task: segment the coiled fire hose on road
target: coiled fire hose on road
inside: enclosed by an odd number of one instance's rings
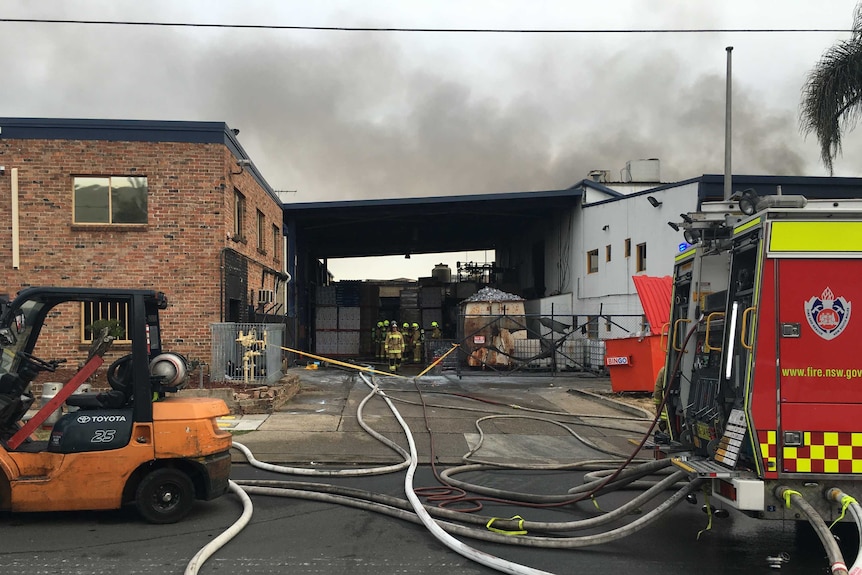
[[[245,455],[253,466],[270,471],[295,475],[343,477],[389,473],[407,468],[404,484],[407,500],[340,487],[299,482],[261,481],[231,481],[231,491],[237,494],[243,502],[244,511],[239,520],[215,540],[199,551],[187,566],[186,575],[196,575],[206,560],[221,547],[238,534],[251,518],[252,508],[248,494],[301,498],[353,506],[378,512],[423,525],[443,544],[464,557],[504,573],[536,575],[547,572],[492,556],[455,539],[452,534],[495,543],[551,549],[571,549],[603,544],[625,537],[647,526],[673,507],[699,486],[699,481],[688,483],[654,509],[630,523],[603,533],[577,537],[554,537],[511,535],[516,530],[538,532],[555,532],[598,527],[620,518],[685,478],[685,472],[678,472],[667,476],[635,498],[612,512],[582,520],[555,523],[528,521],[498,520],[494,531],[489,527],[493,519],[435,507],[423,505],[414,492],[413,479],[419,461],[412,433],[388,396],[362,370],[359,375],[370,390],[357,412],[361,427],[404,457],[404,461],[394,465],[365,469],[331,470],[300,468],[274,465],[258,461],[247,447],[238,442],[233,445]],[[361,409],[375,394],[383,399],[403,429],[410,448],[408,452],[364,424]],[[604,492],[618,488],[667,466],[668,462],[651,462],[640,468],[619,473],[613,482],[603,486],[607,479],[597,479],[572,490],[576,494],[599,488]],[[506,497],[510,492],[490,489],[489,494]],[[476,466],[466,465],[455,469],[457,473]],[[452,521],[477,525],[473,528]],[[464,484],[474,491],[479,486]],[[528,500],[529,494],[516,494]],[[432,515],[445,519],[454,521],[437,520]],[[480,465],[481,470],[494,467]],[[555,496],[571,499],[572,495]]]

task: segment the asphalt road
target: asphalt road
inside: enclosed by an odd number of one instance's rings
[[[317,574],[455,573],[472,574],[495,573],[445,548],[422,527],[375,513],[331,504],[289,498],[254,496],[255,513],[249,526],[205,564],[199,573],[265,574],[270,573]],[[580,550],[544,550],[464,540],[469,544],[488,553],[553,573],[637,572],[645,575],[689,572],[701,574],[776,573],[767,563],[767,556],[785,552],[791,557],[781,570],[783,574],[825,573],[828,566],[820,544],[806,529],[798,530],[795,524],[757,521],[731,511],[730,519],[714,519],[712,529],[697,536],[708,524],[699,504],[682,503],[642,531],[616,542]],[[234,521],[242,511],[237,497],[230,495],[209,503],[197,503],[188,519],[175,525],[157,526],[143,523],[132,509],[110,512],[35,514],[0,514],[0,572],[21,575],[54,573],[73,574],[182,574],[193,555]],[[507,472],[473,474],[471,478],[491,486],[535,493],[561,493],[580,482],[579,474],[556,472]],[[489,504],[481,513],[507,518],[517,513],[531,520],[570,520],[598,514],[593,505],[582,503],[566,510],[532,509]],[[377,477],[320,481],[396,495],[403,493],[403,474]],[[278,476],[238,464],[233,471],[234,479],[270,478],[304,480],[308,478]],[[601,508],[610,509],[632,495],[627,491],[599,498]],[[428,467],[420,467],[415,485],[436,485]],[[855,536],[844,542],[847,563],[856,555]]]

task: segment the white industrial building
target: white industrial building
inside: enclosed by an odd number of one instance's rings
[[[433,197],[294,204],[284,203],[285,224],[289,245],[288,271],[295,280],[290,284],[287,312],[296,318],[297,345],[304,345],[315,329],[316,289],[331,282],[325,266],[328,258],[402,254],[406,258],[412,254],[480,250],[495,253],[491,269],[478,266],[481,277],[462,283],[462,277],[445,290],[443,305],[433,309],[454,338],[459,321],[457,305],[485,283],[523,299],[527,316],[533,319],[530,336],[549,337],[549,323],[558,331],[594,340],[624,337],[644,330],[648,324],[632,277],[660,278],[672,275],[675,254],[685,247],[682,233],[667,225],[683,221],[680,215],[697,210],[703,202],[723,199],[724,176],[704,175],[674,183],[661,183],[658,159],[629,161],[614,179],[610,170],[594,170],[584,179],[566,189]],[[862,179],[844,178],[734,175],[731,185],[734,191],[752,188],[759,194],[798,194],[813,198],[839,198],[862,197]],[[369,293],[356,304],[362,308],[359,331],[366,334],[377,321],[397,313],[412,314],[408,320],[425,322],[427,309],[412,302],[388,302],[382,293]],[[664,291],[651,294],[655,300],[668,300],[666,281]],[[440,284],[419,280],[422,289]],[[642,285],[657,285],[662,282],[639,281]],[[654,333],[662,326],[649,325]]]
[[[518,240],[497,248],[497,262],[503,267],[519,270],[518,285],[534,287],[535,296],[527,298],[526,307],[527,314],[589,316],[642,314],[643,310],[632,279],[634,275],[667,276],[672,274],[675,254],[686,247],[682,233],[673,229],[667,222],[681,223],[681,214],[696,211],[703,201],[720,200],[723,196],[723,175],[705,175],[675,183],[660,183],[658,160],[640,160],[626,164],[619,182],[609,181],[610,171],[596,170],[572,188],[580,190],[580,199],[568,211],[559,209],[520,234]],[[733,176],[733,191],[752,188],[761,195],[780,193],[825,198],[859,197],[862,192],[862,180],[855,178],[792,177],[776,176]],[[536,269],[543,271],[544,286],[536,285]]]

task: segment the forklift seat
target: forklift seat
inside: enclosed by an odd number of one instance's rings
[[[128,354],[114,361],[107,370],[107,379],[112,389],[108,391],[76,394],[71,395],[66,401],[66,405],[83,409],[93,409],[102,408],[117,409],[125,406],[131,401],[133,388],[132,373],[132,355]]]
[[[123,407],[129,400],[124,393],[116,390],[109,390],[111,391],[89,393],[73,394],[66,401],[67,406],[76,407],[82,409],[111,408],[113,409]]]

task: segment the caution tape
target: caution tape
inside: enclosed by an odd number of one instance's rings
[[[438,358],[424,370],[416,377],[420,377],[424,375],[443,360],[447,356],[459,347],[458,344],[453,343],[451,349],[444,354]]]
[[[410,377],[382,371],[369,367],[341,361],[282,346],[278,346],[283,350],[320,361],[364,372],[406,379],[411,379]],[[424,375],[460,346],[457,344],[452,344],[452,348],[436,360],[415,377],[418,378]]]
[[[281,346],[278,347],[283,350],[335,365],[349,368],[368,373],[372,373],[405,379],[410,379],[409,377],[381,371],[365,366],[345,362],[312,354],[308,352],[293,349]]]

